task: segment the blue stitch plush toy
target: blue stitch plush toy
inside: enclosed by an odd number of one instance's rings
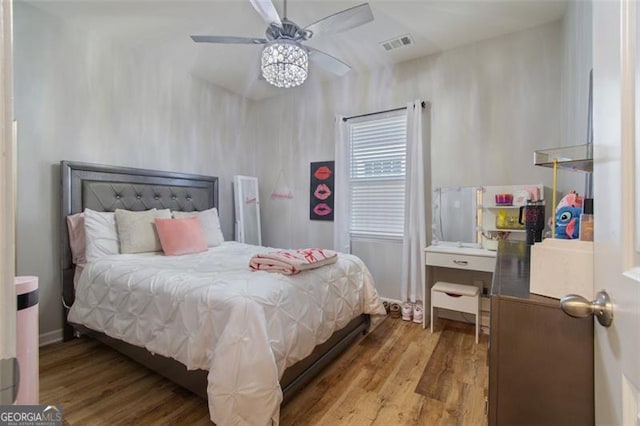
[[[577,239],[579,236],[579,219],[582,212],[582,198],[574,190],[572,192],[563,197],[556,208],[555,217],[555,238],[562,239]]]

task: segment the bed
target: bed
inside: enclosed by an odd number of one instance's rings
[[[218,424],[277,424],[280,404],[290,398],[344,349],[368,329],[370,313],[385,313],[368,271],[358,258],[341,254],[335,264],[289,277],[260,271],[250,272],[247,266],[249,257],[265,249],[229,241],[204,253],[170,258],[159,254],[122,255],[108,256],[88,264],[76,287],[65,217],[88,208],[99,211],[169,208],[173,211],[201,211],[217,206],[219,180],[215,177],[67,162],[61,162],[62,214],[61,232],[63,299],[65,306],[65,339],[81,332],[99,340],[195,393],[208,399],[211,419]],[[154,318],[147,311],[155,311]]]

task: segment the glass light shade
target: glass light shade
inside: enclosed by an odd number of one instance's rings
[[[296,42],[285,40],[278,40],[267,45],[262,52],[261,68],[262,74],[266,81],[277,87],[284,88],[289,88],[299,86],[306,80],[308,73],[308,52]]]

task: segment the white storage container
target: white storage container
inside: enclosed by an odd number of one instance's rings
[[[556,239],[547,239],[533,245],[531,249],[530,276],[530,292],[545,296],[559,299],[568,294],[578,294],[589,300],[593,299],[593,242],[587,241]]]
[[[19,405],[37,405],[39,401],[39,331],[38,286],[38,277],[32,276],[19,276],[14,278],[17,300],[17,320],[16,324],[17,346],[17,357],[19,365],[19,384],[17,397],[15,403]]]

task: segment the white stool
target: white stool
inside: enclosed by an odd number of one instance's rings
[[[445,282],[436,282],[431,289],[431,333],[433,333],[433,326],[435,321],[434,312],[434,308],[443,308],[471,314],[475,314],[476,340],[476,344],[478,343],[479,333],[479,319],[480,305],[479,288],[475,286],[458,284]]]

